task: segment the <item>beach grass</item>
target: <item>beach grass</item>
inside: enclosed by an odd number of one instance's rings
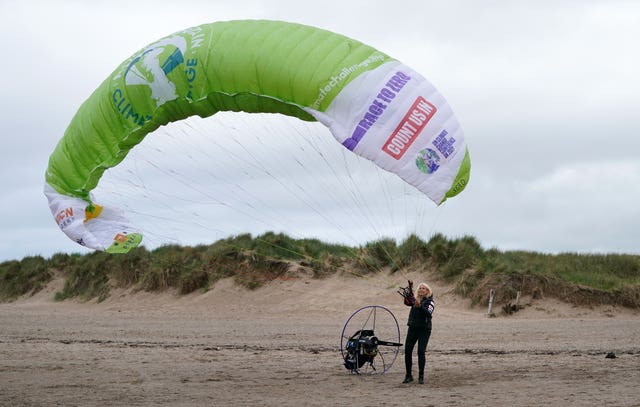
[[[385,238],[357,247],[328,243],[315,239],[296,239],[281,233],[268,232],[257,236],[242,234],[217,241],[210,245],[189,246],[169,245],[150,250],[140,247],[122,255],[95,252],[84,255],[58,253],[47,259],[37,256],[0,263],[0,300],[7,301],[38,292],[56,275],[63,274],[65,281],[63,288],[54,295],[56,299],[105,300],[113,287],[128,287],[146,291],[176,290],[180,294],[207,290],[221,278],[232,277],[236,283],[249,289],[255,289],[272,280],[302,277],[320,278],[337,273],[358,277],[372,273],[392,273],[416,271],[440,278],[454,285],[456,294],[472,299],[474,304],[487,304],[487,290],[495,289],[497,303],[508,303],[520,295],[555,298],[578,305],[610,304],[640,309],[640,256],[628,254],[591,254],[569,253],[550,254],[522,251],[503,251],[493,248],[486,249],[472,236],[450,238],[437,233],[426,241],[413,234],[400,242]]]

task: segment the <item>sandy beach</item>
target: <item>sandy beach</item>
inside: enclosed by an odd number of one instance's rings
[[[171,292],[151,293],[115,289],[104,302],[52,301],[63,281],[56,280],[43,291],[14,302],[0,304],[0,406],[415,406],[640,406],[640,312],[608,307],[595,309],[577,308],[552,299],[523,299],[526,308],[513,315],[488,318],[484,307],[471,307],[467,301],[452,294],[449,286],[431,281],[437,305],[433,332],[427,352],[426,384],[401,384],[405,372],[401,356],[384,375],[352,375],[343,367],[340,351],[341,328],[353,311],[365,305],[384,305],[397,316],[403,341],[408,311],[395,291],[409,277],[422,282],[425,276],[397,276],[379,275],[362,278],[335,276],[324,279],[298,278],[279,280],[253,291],[238,287],[230,280],[219,281],[209,292],[179,296]],[[616,358],[604,357],[612,351]]]

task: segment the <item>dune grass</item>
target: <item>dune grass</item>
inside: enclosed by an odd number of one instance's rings
[[[149,251],[142,246],[125,255],[114,255],[98,252],[82,255],[57,254],[48,259],[40,257],[27,257],[21,260],[0,263],[0,299],[6,301],[38,292],[59,272],[65,276],[65,285],[56,295],[57,300],[75,298],[83,300],[107,298],[112,287],[128,287],[148,291],[176,290],[181,294],[207,290],[221,278],[232,277],[239,285],[254,289],[274,279],[306,277],[319,278],[336,273],[342,273],[360,276],[371,273],[395,273],[401,270],[415,270],[431,273],[455,285],[457,294],[471,298],[476,304],[486,304],[488,289],[496,289],[498,303],[506,303],[514,299],[517,292],[536,297],[548,296],[579,305],[610,304],[640,309],[640,256],[624,254],[590,254],[564,253],[555,255],[521,251],[485,250],[473,236],[451,239],[437,233],[426,242],[413,234],[400,243],[392,239],[383,239],[358,247],[330,244],[314,239],[294,239],[286,235],[269,232],[259,236],[244,234],[217,241],[213,244],[190,247],[171,245]]]

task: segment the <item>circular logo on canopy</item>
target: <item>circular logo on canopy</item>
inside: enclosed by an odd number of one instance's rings
[[[429,174],[433,173],[439,169],[440,163],[440,156],[433,150],[429,148],[426,148],[419,151],[416,160],[416,165],[420,171],[424,173]]]
[[[168,77],[170,73],[184,63],[184,54],[187,47],[186,40],[178,34],[174,36],[161,40],[146,48],[130,62],[124,73],[126,86],[139,85],[143,85],[148,87],[151,92],[151,97],[155,102],[157,108],[168,101],[178,98],[178,93],[175,85]]]

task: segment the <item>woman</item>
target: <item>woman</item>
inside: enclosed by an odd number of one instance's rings
[[[408,329],[405,344],[405,361],[406,375],[403,383],[409,383],[413,381],[412,370],[412,354],[416,341],[418,344],[418,359],[419,373],[418,380],[420,384],[424,384],[424,370],[426,361],[425,354],[432,328],[431,320],[435,305],[433,299],[433,293],[430,287],[425,283],[419,284],[416,297],[413,294],[413,283],[409,279],[409,289],[407,295],[404,296],[404,304],[411,307],[408,320]]]

